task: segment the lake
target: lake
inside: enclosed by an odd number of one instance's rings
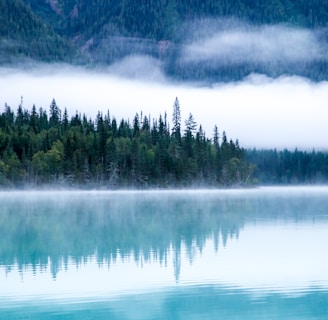
[[[243,190],[147,191],[33,191],[0,192],[0,319],[226,319],[328,319],[328,187],[267,187]]]

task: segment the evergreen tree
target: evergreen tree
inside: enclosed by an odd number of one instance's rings
[[[181,119],[180,104],[178,99],[176,96],[175,102],[174,100],[172,119],[173,123],[172,132],[173,135],[179,142],[181,138]]]
[[[57,127],[60,125],[61,117],[61,112],[59,108],[56,103],[55,99],[53,99],[50,105],[50,111],[49,115],[50,115],[49,119],[49,123],[51,127]]]

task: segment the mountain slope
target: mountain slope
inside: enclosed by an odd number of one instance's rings
[[[184,1],[180,0],[127,0],[121,1],[105,0],[23,0],[33,8],[31,9],[46,21],[51,24],[53,28],[63,35],[70,37],[80,34],[91,35],[101,31],[106,25],[111,24],[116,31],[129,36],[137,36],[156,40],[171,39],[175,36],[171,31],[176,31],[180,24],[192,20],[202,18],[215,18],[232,17],[250,22],[254,24],[268,24],[287,23],[308,28],[326,27],[328,19],[328,0],[301,0],[297,1],[287,0],[206,0],[201,1],[197,0]]]
[[[87,63],[93,65],[114,63],[129,55],[148,55],[160,60],[166,73],[170,76],[180,79],[197,80],[210,79],[210,81],[231,80],[238,80],[254,72],[275,76],[283,74],[294,74],[308,77],[314,80],[328,80],[327,50],[328,36],[328,0],[201,0],[124,0],[120,1],[106,0],[0,0],[1,5],[6,9],[0,12],[0,18],[5,26],[1,35],[1,50],[7,58],[12,54],[25,56],[48,61],[72,61],[72,46],[80,53],[79,60],[73,60],[78,63]],[[191,54],[186,49],[194,49],[193,42],[201,46],[204,56],[208,56],[208,45],[213,43],[211,37],[217,34],[231,38],[231,29],[234,35],[239,32],[239,43],[233,43],[236,49],[215,57],[215,59],[184,59]],[[296,60],[279,58],[265,51],[266,45],[258,46],[259,39],[269,42],[270,51],[277,51],[276,56],[280,55],[281,50],[289,57],[293,56],[293,51],[303,50],[302,45],[306,47],[314,46],[315,60],[308,59],[304,53],[301,59],[297,55]],[[250,59],[229,59],[238,51],[243,52],[245,38],[250,47],[255,47],[255,56],[273,56],[273,60],[260,58],[256,62],[252,57],[253,52],[246,52]],[[281,24],[287,26],[286,36],[282,39],[279,33]],[[216,52],[228,46],[224,41],[215,45]],[[277,26],[277,32],[267,33],[266,26]],[[280,51],[279,44],[283,46]]]
[[[48,61],[62,61],[66,59],[74,53],[70,44],[58,35],[39,18],[34,14],[30,7],[20,0],[0,0],[0,51],[1,63],[14,62],[18,59],[24,60],[28,58],[32,59]]]

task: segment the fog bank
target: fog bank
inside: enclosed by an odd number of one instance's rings
[[[324,30],[311,30],[283,25],[272,25],[254,26],[236,21],[229,23],[225,21],[218,21],[206,20],[198,22],[201,26],[191,28],[190,39],[187,44],[181,52],[180,59],[186,63],[191,62],[201,62],[210,61],[216,65],[227,65],[245,63],[252,63],[263,65],[268,63],[273,64],[289,64],[305,62],[310,62],[327,59],[327,44],[322,35]]]
[[[23,107],[30,110],[34,104],[47,110],[53,97],[62,111],[67,108],[70,117],[75,115],[76,111],[94,120],[98,111],[107,112],[119,119],[123,118],[132,120],[135,114],[141,111],[152,118],[157,118],[166,111],[170,121],[175,97],[179,99],[181,108],[182,122],[192,113],[198,124],[202,124],[207,136],[211,138],[214,125],[218,126],[220,133],[225,130],[229,139],[238,139],[242,147],[271,148],[327,149],[326,137],[328,136],[327,116],[328,82],[312,83],[305,79],[296,77],[284,77],[273,79],[258,75],[252,75],[240,82],[207,86],[185,83],[174,83],[167,80],[161,71],[159,62],[147,58],[145,66],[149,68],[144,77],[139,77],[137,73],[133,73],[134,67],[133,58],[102,72],[89,71],[84,69],[64,66],[45,66],[34,70],[0,69],[0,109],[2,113],[6,102],[15,112],[23,95]],[[125,73],[124,63],[128,63],[129,72]],[[137,57],[138,62],[145,62],[142,57]]]

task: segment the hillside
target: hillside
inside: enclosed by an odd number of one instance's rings
[[[47,61],[65,61],[72,55],[73,49],[67,40],[65,40],[52,30],[52,28],[34,14],[30,7],[20,0],[1,0],[0,3],[0,63],[7,63],[21,61],[26,61],[32,59]]]
[[[221,18],[232,17],[256,24],[270,24],[287,23],[308,28],[326,27],[328,19],[328,0],[316,0],[312,1],[304,0],[297,1],[287,0],[206,0],[202,1],[196,0],[185,1],[173,0],[126,0],[122,1],[104,0],[24,0],[32,9],[38,15],[62,35],[72,38],[76,36],[87,37],[101,34],[110,28],[113,35],[120,35],[145,38],[155,40],[174,40],[178,29],[182,23],[201,18]]]
[[[30,57],[37,60],[50,61],[69,61],[91,65],[110,64],[130,55],[149,55],[161,61],[165,73],[169,76],[179,79],[195,80],[226,81],[240,79],[254,72],[264,73],[274,77],[283,74],[296,74],[316,80],[328,80],[328,71],[326,54],[327,42],[328,0],[299,1],[283,0],[207,0],[203,1],[195,0],[188,1],[174,0],[126,0],[117,2],[112,0],[1,0],[0,22],[4,26],[0,32],[2,60],[10,61],[15,57]],[[253,42],[258,44],[257,33],[261,33],[263,27],[279,25],[294,29],[286,36],[291,38],[290,47],[284,51],[293,51],[292,46],[297,47],[293,42],[298,36],[293,34],[293,30],[309,30],[314,38],[312,42],[299,42],[302,46],[319,46],[314,59],[306,58],[276,61],[248,60],[238,59],[232,63],[223,63],[212,59],[196,61],[184,60],[185,50],[196,39],[205,39],[209,36],[223,31],[228,32],[237,30],[249,32],[240,36],[244,39],[253,36]],[[268,41],[277,38],[277,33],[265,35]],[[259,55],[267,55],[261,49],[255,48]],[[72,47],[80,54],[73,55]]]

